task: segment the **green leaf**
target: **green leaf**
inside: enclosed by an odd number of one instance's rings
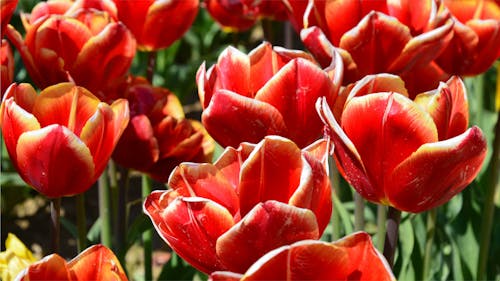
[[[126,249],[128,250],[134,243],[136,241],[140,238],[143,232],[151,228],[151,222],[149,218],[144,214],[139,214],[134,220],[130,226],[129,227],[126,238]]]

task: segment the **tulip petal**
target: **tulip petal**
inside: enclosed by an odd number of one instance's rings
[[[94,245],[88,248],[68,263],[69,272],[71,276],[71,280],[108,280],[112,281],[117,280],[128,280],[122,267],[119,261],[112,251],[100,244],[98,245]]]
[[[466,24],[478,35],[478,44],[476,52],[477,56],[471,70],[467,73],[473,73],[473,74],[485,72],[488,68],[490,68],[495,60],[500,57],[500,20],[498,19],[470,21]]]
[[[262,141],[256,147],[241,167],[239,192],[240,200],[240,211],[243,218],[257,203],[269,200],[276,200],[282,202],[286,202],[299,186],[302,168],[301,151],[292,141],[278,136],[268,136]]]
[[[309,28],[301,30],[300,35],[302,41],[307,48],[314,56],[319,63],[323,68],[327,67],[331,63],[333,56],[334,50],[335,48],[325,35],[321,29],[315,26]]]
[[[281,113],[288,129],[287,137],[294,140],[299,147],[304,147],[316,140],[321,135],[323,127],[318,116],[314,112],[314,105],[317,99],[322,96],[326,96],[327,102],[332,105],[337,95],[336,88],[325,72],[312,62],[299,58],[293,60],[284,66],[256,95],[255,99],[272,105]]]
[[[223,89],[234,92],[246,97],[253,98],[255,93],[251,92],[250,81],[251,76],[250,61],[249,57],[234,47],[230,46],[223,51],[220,55],[217,62],[217,68],[215,69],[217,77],[215,88],[218,89]]]
[[[313,240],[303,240],[296,243],[278,248],[268,253],[251,266],[245,274],[242,280],[248,281],[255,280],[288,280],[292,281],[309,280],[359,280],[348,278],[349,274],[349,258],[345,250],[329,243]],[[378,280],[379,276],[371,276]]]
[[[399,94],[393,93],[377,93],[351,99],[346,106],[342,115],[341,127],[357,149],[366,169],[368,178],[378,189],[369,191],[362,190],[354,186],[362,195],[368,195],[364,198],[373,200],[375,194],[376,202],[384,198],[382,187],[388,188],[387,183],[389,173],[401,162],[409,156],[423,144],[438,141],[436,126],[429,115],[409,99]]]
[[[372,11],[362,19],[357,26],[344,34],[340,41],[340,48],[345,49],[352,57],[356,63],[360,72],[360,77],[370,74],[387,72],[390,66],[400,55],[405,47],[412,37],[408,28],[393,18],[381,13]],[[379,39],[384,37],[384,41]]]
[[[209,199],[223,206],[233,215],[239,210],[239,200],[235,190],[220,171],[214,165],[206,163],[201,164],[197,163],[190,163],[186,162],[181,164],[174,169],[169,177],[168,186],[173,189],[176,190],[179,195],[187,197],[200,197]]]
[[[461,134],[467,130],[468,124],[468,119],[469,111],[465,85],[460,78],[453,76],[446,84],[442,82],[437,90],[420,94],[416,97],[414,101],[423,107],[426,111],[430,113],[437,127],[439,136],[439,140],[445,140]]]
[[[399,76],[391,74],[385,73],[380,74],[368,75],[362,79],[355,83],[347,98],[346,103],[354,97],[367,95],[372,93],[389,92],[395,92],[408,97],[408,93],[405,87],[405,83]]]
[[[99,101],[94,95],[84,88],[76,86],[72,83],[61,83],[47,87],[41,92],[34,105],[32,113],[36,116],[42,127],[52,124],[58,124],[67,127],[78,136],[80,135],[83,127],[95,112]]]
[[[237,150],[231,147],[227,147],[214,164],[223,174],[226,179],[230,182],[235,190],[239,187],[241,166],[246,160],[254,149],[256,145],[248,143],[241,143]]]
[[[54,197],[71,196],[85,191],[92,185],[94,178],[94,166],[92,157],[89,150],[83,142],[65,127],[58,125],[51,125],[41,129],[24,133],[19,138],[16,151],[19,168],[19,172],[23,179],[41,193],[48,197]]]
[[[224,207],[212,201],[197,197],[185,198],[175,196],[175,191],[153,191],[146,199],[143,206],[143,211],[150,217],[157,232],[182,258],[199,270],[208,274],[217,270],[225,270],[216,255],[215,248],[217,238],[228,230],[234,223],[232,216]]]
[[[248,98],[232,92],[224,90],[218,90],[212,98],[209,105],[204,111],[202,115],[202,121],[207,130],[214,139],[223,146],[229,146],[238,147],[240,143],[244,141],[256,143],[263,139],[267,135],[284,135],[286,131],[286,127],[283,118],[278,110],[272,106],[264,102]]]
[[[70,277],[66,262],[62,257],[56,254],[52,254],[45,257],[41,260],[31,265],[16,277],[16,280],[24,281],[35,280],[71,280]]]
[[[431,12],[433,12],[433,4],[432,0],[399,0],[395,1],[388,1],[387,5],[388,11],[390,15],[395,17],[401,22],[406,25],[410,27],[412,34],[418,34],[422,33],[427,26],[431,16]]]
[[[135,55],[136,47],[135,40],[129,30],[121,22],[109,24],[97,35],[88,40],[83,47],[70,71],[77,84],[85,87],[96,94],[101,90],[109,83],[127,72]]]
[[[251,51],[248,55],[250,62],[250,91],[255,94],[267,81],[271,79],[274,75],[284,64],[278,58],[275,52],[274,52],[271,44],[267,42],[264,42]]]
[[[474,126],[459,136],[443,141],[425,144],[394,169],[386,188],[386,193],[391,204],[401,210],[416,213],[431,209],[445,203],[465,188],[476,176],[479,172],[486,154],[486,141],[480,129]]]
[[[269,251],[278,247],[305,239],[318,239],[319,235],[318,228],[314,214],[310,210],[294,207],[277,201],[271,200],[256,205],[241,221],[218,238],[216,248],[217,255],[221,260],[225,267],[231,271],[239,273],[243,273],[256,261],[263,255]]]
[[[225,271],[218,271],[211,273],[208,280],[211,281],[240,281],[243,276],[242,274]]]

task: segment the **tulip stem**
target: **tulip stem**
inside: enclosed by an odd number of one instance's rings
[[[429,276],[430,272],[431,261],[432,255],[432,246],[433,246],[436,227],[437,211],[437,207],[428,211],[427,215],[426,238],[425,250],[424,255],[423,263],[422,280],[432,280],[431,276]]]
[[[85,197],[84,193],[82,193],[75,196],[76,202],[77,227],[78,235],[77,244],[78,242],[77,247],[78,253],[81,253],[86,247],[87,237],[86,239],[87,234],[86,227],[86,216],[85,201]]]
[[[101,174],[98,181],[99,207],[99,214],[101,221],[101,242],[105,247],[111,248],[112,241],[111,238],[111,234],[110,203],[110,190],[108,180],[108,175],[106,171]]]
[[[499,188],[500,152],[500,110],[497,115],[497,122],[495,128],[495,134],[493,144],[493,153],[488,168],[488,172],[489,178],[486,184],[486,189],[485,201],[483,207],[482,220],[480,235],[480,244],[478,264],[477,275],[477,280],[483,280],[487,279],[486,269],[488,260],[494,214],[494,209],[495,194]]]
[[[59,253],[60,239],[60,215],[61,199],[60,197],[58,198],[53,198],[50,203],[51,219],[52,244],[52,252],[55,253]]]
[[[379,251],[383,251],[385,239],[386,231],[387,208],[385,205],[383,205],[379,204],[378,206],[377,204],[377,227],[376,246]]]
[[[153,84],[153,80],[154,72],[156,65],[157,52],[155,51],[152,51],[148,52],[148,57],[146,73],[146,79],[152,84]]]
[[[365,203],[363,198],[358,192],[354,192],[354,196],[353,194],[355,206],[354,213],[354,225],[355,231],[360,231],[364,230],[365,222],[364,213]]]
[[[144,252],[144,260],[145,280],[152,280],[152,236],[153,232],[150,226],[148,229],[143,232],[142,236]],[[152,182],[148,175],[142,174],[142,195],[143,199],[150,195],[152,188]]]
[[[386,225],[386,235],[384,245],[384,249],[383,253],[390,267],[393,268],[394,262],[394,257],[397,246],[398,238],[399,226],[401,219],[401,211],[393,207],[389,207],[388,209]]]

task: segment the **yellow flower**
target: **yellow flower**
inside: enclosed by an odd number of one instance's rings
[[[0,274],[1,280],[6,281],[14,280],[18,273],[36,261],[31,251],[13,234],[9,232],[5,243],[6,249],[4,252],[0,252]]]

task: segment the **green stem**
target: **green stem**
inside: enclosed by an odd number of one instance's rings
[[[390,206],[388,209],[387,217],[386,236],[384,244],[384,249],[383,253],[390,267],[393,268],[394,262],[394,257],[397,246],[399,229],[399,225],[401,220],[401,211]]]
[[[377,227],[376,242],[376,246],[378,250],[382,252],[384,248],[385,237],[386,233],[386,227],[387,211],[387,207],[384,205],[379,204],[378,206],[377,204]]]
[[[332,200],[335,201],[335,199],[338,195],[338,189],[340,181],[339,173],[334,162],[333,157],[329,156],[328,158],[329,164],[329,174],[330,180],[332,187]],[[333,205],[332,211],[331,222],[332,226],[331,231],[331,237],[332,241],[336,241],[336,240],[340,239],[340,225],[341,225],[339,213],[335,208],[336,204]]]
[[[84,193],[82,193],[75,196],[76,204],[77,225],[78,237],[77,245],[78,253],[80,253],[84,250],[86,249],[87,245],[86,246],[87,239],[86,220],[85,197]]]
[[[428,211],[427,215],[426,238],[425,250],[424,255],[423,263],[422,280],[432,280],[430,274],[430,269],[432,257],[432,248],[433,246],[436,227],[437,207]]]
[[[480,243],[477,276],[477,280],[483,280],[487,279],[486,269],[488,260],[494,214],[494,208],[495,194],[500,185],[499,183],[500,143],[500,110],[497,116],[497,122],[495,128],[495,134],[493,144],[493,153],[488,168],[488,175],[490,176],[487,182],[485,200],[483,207],[481,230],[479,239]]]
[[[156,62],[157,52],[155,51],[151,51],[149,52],[148,53],[148,59],[146,73],[146,78],[152,85],[153,83],[153,79]]]
[[[118,251],[114,252],[116,253],[121,264],[125,264],[126,244],[126,235],[128,227],[128,213],[127,208],[128,198],[129,176],[129,169],[119,167],[120,174],[118,193],[117,219],[115,225],[115,234],[116,240],[118,247]]]
[[[99,178],[98,182],[99,188],[98,186],[99,200],[99,214],[101,221],[101,242],[105,247],[111,248],[112,244],[111,232],[110,205],[110,189],[108,179],[107,168]]]
[[[114,242],[113,249],[115,253],[120,249],[121,249],[123,245],[121,239],[117,236],[121,236],[117,230],[118,221],[119,217],[118,211],[119,197],[119,192],[117,176],[117,171],[116,166],[114,161],[110,159],[108,163],[108,167],[109,175],[108,173],[110,187],[110,191],[111,197],[110,195],[111,216],[113,224],[114,239],[113,242]]]
[[[364,230],[365,222],[364,213],[365,203],[363,198],[358,192],[354,192],[354,196],[353,194],[355,206],[354,215],[355,215],[354,219],[354,223],[355,231],[360,231]]]
[[[50,205],[51,217],[51,227],[52,241],[51,247],[52,245],[52,253],[59,253],[60,245],[60,216],[61,198],[59,197],[60,198],[55,198],[51,199]]]
[[[152,235],[153,233],[151,227],[149,227],[148,230],[144,231],[142,235],[143,244],[144,252],[144,262],[145,276],[145,280],[152,280]],[[145,198],[151,194],[152,188],[152,182],[150,178],[146,175],[142,175],[142,197]]]

